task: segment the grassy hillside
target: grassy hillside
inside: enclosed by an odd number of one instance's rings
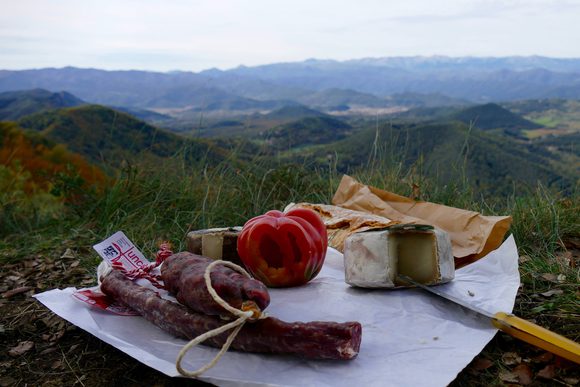
[[[283,150],[292,150],[307,145],[326,144],[346,137],[353,129],[351,126],[340,120],[325,116],[319,117],[309,117],[286,124],[280,126],[265,133],[264,136],[268,144],[268,150],[272,152]]]
[[[86,103],[71,94],[63,91],[56,93],[41,89],[34,89],[32,90],[15,91],[0,93],[0,121],[5,120],[16,120],[27,115],[44,111],[52,110],[61,108],[78,106]]]
[[[457,123],[439,123],[413,126],[385,126],[363,130],[348,138],[327,146],[323,146],[303,152],[308,157],[313,157],[321,163],[326,163],[332,159],[339,171],[347,171],[354,168],[379,162],[388,167],[399,165],[402,170],[417,169],[440,184],[448,184],[462,180],[468,181],[477,191],[496,195],[513,193],[525,188],[534,187],[539,182],[558,190],[568,190],[573,189],[577,175],[572,171],[568,170],[556,156],[542,148],[516,142],[479,131],[469,130],[468,126]]]
[[[562,170],[567,171],[571,171],[576,177],[578,182],[578,176],[580,176],[580,132],[572,132],[572,133],[556,135],[549,135],[543,136],[535,140],[534,142],[537,146],[548,150],[559,158],[560,162],[558,167]]]
[[[377,128],[368,122],[364,130],[328,115],[302,106],[288,106],[260,116],[257,124],[233,120],[221,121],[220,127],[212,125],[203,129],[204,136],[217,135],[239,136],[238,140],[228,140],[225,146],[217,145],[215,140],[189,139],[149,125],[127,114],[103,106],[88,105],[35,114],[20,119],[20,126],[36,131],[52,142],[66,144],[71,151],[84,155],[89,160],[102,166],[117,168],[126,161],[133,163],[146,161],[154,164],[181,153],[187,162],[204,160],[215,164],[227,159],[248,160],[259,154],[268,159],[268,155],[296,162],[306,158],[315,160],[318,165],[326,165],[332,159],[340,172],[368,164],[370,159],[388,160],[392,164],[400,164],[405,171],[418,167],[428,176],[444,184],[465,178],[479,191],[493,194],[510,192],[521,186],[534,186],[539,182],[555,189],[569,191],[574,187],[579,175],[577,150],[574,146],[575,137],[525,143],[514,141],[477,130],[469,130],[467,125],[440,122]],[[466,109],[454,117],[483,113],[485,127],[521,128],[529,122],[497,105],[489,104]],[[282,124],[275,123],[298,116],[305,118]],[[247,142],[248,138],[258,141],[255,146]],[[203,133],[194,128],[189,134]],[[501,114],[493,115],[498,109]]]
[[[442,107],[419,107],[396,113],[392,115],[392,119],[396,122],[401,122],[413,124],[424,122],[449,121],[451,117],[460,112],[463,108],[455,106],[446,106]]]
[[[547,147],[551,147],[558,151],[568,153],[580,157],[580,132],[575,132],[571,133],[554,136],[556,135],[549,135],[537,140],[536,143],[543,146]]]
[[[467,124],[472,124],[475,128],[483,130],[496,129],[502,129],[505,133],[516,134],[525,129],[537,129],[543,126],[530,121],[494,103],[470,107],[452,115],[452,118]]]
[[[27,129],[36,131],[52,141],[66,144],[73,151],[83,155],[93,162],[109,166],[118,167],[125,161],[135,162],[144,159],[153,161],[171,157],[181,152],[185,152],[185,160],[197,160],[206,159],[214,162],[218,162],[226,158],[225,152],[207,141],[186,139],[175,134],[160,129],[145,123],[127,114],[105,107],[93,105],[79,107],[60,110],[28,116],[19,121],[20,125]]]

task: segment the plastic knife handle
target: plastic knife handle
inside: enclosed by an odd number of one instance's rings
[[[555,354],[561,357],[580,364],[580,344],[528,321],[510,314],[499,312],[492,317],[492,324],[497,328],[519,339]]]

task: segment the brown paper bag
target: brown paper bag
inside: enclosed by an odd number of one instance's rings
[[[473,262],[481,258],[501,245],[513,219],[509,216],[484,216],[479,213],[428,202],[417,201],[370,186],[364,185],[349,176],[345,174],[331,202],[335,205],[354,210],[362,211],[386,217],[402,223],[421,224],[430,224],[443,230],[450,234],[455,262],[457,268]]]

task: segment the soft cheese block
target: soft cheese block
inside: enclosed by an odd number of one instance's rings
[[[449,235],[444,231],[426,226],[408,225],[401,225],[390,229],[369,231],[352,234],[345,241],[344,247],[345,281],[352,286],[375,288],[391,288],[407,286],[396,279],[399,274],[406,275],[423,284],[432,285],[444,283],[453,279],[455,270]]]

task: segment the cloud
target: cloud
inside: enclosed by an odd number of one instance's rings
[[[299,60],[311,57],[343,59],[372,56],[445,54],[450,55],[523,55],[580,56],[580,47],[577,43],[580,27],[575,16],[580,6],[578,1],[516,0],[443,0],[435,1],[409,0],[309,1],[224,0],[216,1],[172,0],[102,0],[98,2],[81,2],[74,0],[21,0],[5,3],[0,18],[0,50],[3,54],[0,67],[40,65],[62,66],[69,65],[109,68],[148,68],[158,70],[176,69],[199,70],[210,67],[224,68],[273,62]]]

